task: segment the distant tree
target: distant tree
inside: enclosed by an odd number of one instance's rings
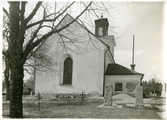
[[[157,84],[156,82],[156,88],[155,92],[159,98],[161,96],[162,88],[162,84],[158,82]]]
[[[157,86],[155,78],[152,78],[150,81],[151,87],[150,87],[152,92],[154,95],[155,97],[155,93]]]
[[[145,81],[143,81],[143,91],[144,95],[149,95],[149,94],[151,91],[154,95],[155,98],[155,92],[157,95],[158,96],[162,95],[161,94],[162,88],[162,84],[156,81],[156,78],[151,78],[153,79],[149,80],[149,82]]]
[[[151,91],[150,86],[150,85],[147,81],[143,81],[143,85],[142,83],[143,89],[143,95],[144,99],[145,97],[149,97]]]
[[[4,54],[3,54],[2,58],[4,70],[3,68],[4,71],[3,72],[5,85],[6,93],[6,100],[9,100],[10,98],[10,80],[9,80],[10,78],[10,74],[9,61],[7,58],[8,57]],[[8,45],[9,37],[9,20],[8,16],[9,16],[8,12],[4,9],[2,10],[4,10],[3,19],[3,24],[4,22],[3,27],[3,53],[5,53],[6,53]]]

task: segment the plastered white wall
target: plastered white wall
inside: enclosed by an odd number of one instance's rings
[[[99,41],[96,37],[89,33],[82,27],[76,22],[73,22],[75,23],[71,25],[66,29],[59,33],[68,37],[72,40],[76,39],[75,43],[69,42],[70,40],[57,34],[52,35],[46,42],[45,45],[49,47],[47,51],[45,51],[45,54],[47,54],[51,56],[55,64],[51,68],[55,70],[50,73],[51,72],[44,72],[36,71],[36,77],[35,92],[46,93],[50,94],[59,93],[82,93],[83,91],[87,94],[93,94],[95,93],[102,94],[103,90],[104,58],[104,51],[106,50],[106,46]],[[73,60],[73,70],[72,85],[64,85],[62,84],[63,74],[63,70],[64,56],[67,56],[68,53]],[[62,21],[63,24],[67,21]],[[62,40],[60,37],[63,37],[63,42]],[[107,60],[107,63],[109,63],[109,60]],[[62,46],[65,44],[66,47]],[[107,54],[106,58],[109,55]]]
[[[114,94],[123,93],[127,93],[133,95],[134,95],[135,91],[135,89],[131,92],[128,91],[126,87],[126,83],[128,82],[137,83],[135,84],[140,84],[140,81],[142,76],[140,75],[106,75],[105,78],[105,85],[108,85],[109,84],[113,86],[113,92]],[[114,91],[115,89],[115,83],[122,83],[123,85],[123,91]]]

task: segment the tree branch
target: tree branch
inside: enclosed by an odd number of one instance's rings
[[[28,30],[29,28],[41,23],[42,22],[50,22],[54,21],[58,18],[64,13],[66,12],[69,7],[72,7],[70,6],[74,4],[74,2],[72,2],[69,6],[64,9],[60,14],[53,19],[45,19],[47,18],[51,15],[53,14],[51,14],[47,16],[43,19],[28,25],[27,28]]]
[[[41,1],[37,3],[35,7],[31,13],[25,20],[26,24],[32,19],[38,10],[39,8],[42,3]]]
[[[23,1],[21,3],[21,7],[20,14],[21,12],[20,19],[23,24],[24,19],[25,7],[27,2]]]
[[[42,22],[41,22],[37,29],[36,29],[34,33],[33,31],[33,34],[31,38],[28,42],[25,49],[28,49],[31,44],[33,41],[37,36],[37,34],[41,28]]]
[[[55,33],[57,33],[61,31],[66,28],[78,19],[89,7],[92,3],[91,1],[87,6],[76,18],[66,25],[57,30],[55,29],[51,30],[51,31],[44,35],[39,39],[34,42],[28,47],[27,46],[23,53],[22,62],[25,63],[27,57],[30,52],[31,51],[42,42],[48,38],[50,36]]]
[[[64,38],[63,37],[67,39],[77,48],[80,53],[81,53],[81,51],[78,47],[73,41],[73,40],[68,37],[64,35],[59,33],[60,36],[62,36],[62,39]],[[64,44],[64,40],[61,40],[63,41]]]
[[[7,15],[5,16],[9,16],[9,14],[7,10],[3,7],[3,12]]]

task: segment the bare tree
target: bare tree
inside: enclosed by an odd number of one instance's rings
[[[3,27],[3,41],[4,39],[3,44],[3,53],[7,53],[6,52],[8,47],[9,33],[9,21],[8,17],[9,15],[7,11],[5,10],[7,9],[3,9],[4,12],[3,17],[3,24],[4,22]],[[4,65],[5,67],[3,73],[4,71],[4,76],[6,92],[6,100],[9,100],[10,98],[10,91],[9,93],[10,89],[9,90],[10,83],[9,79],[10,75],[9,62],[7,58],[8,57],[4,55],[6,54],[3,54],[2,61],[3,59]]]
[[[52,13],[50,9],[52,9],[47,3],[43,4],[43,2],[39,2],[33,7],[32,11],[27,11],[27,1],[15,2],[11,2],[10,0],[9,5],[9,11],[4,8],[3,7],[3,11],[8,18],[8,22],[3,22],[3,26],[7,26],[4,32],[4,37],[6,37],[7,45],[7,49],[3,50],[3,54],[5,57],[6,68],[8,75],[10,79],[10,118],[23,118],[22,99],[23,88],[24,68],[28,72],[30,72],[30,68],[32,73],[34,68],[42,70],[47,69],[51,69],[47,66],[54,64],[50,60],[49,56],[42,54],[36,52],[45,41],[53,34],[57,33],[61,38],[66,37],[59,32],[65,29],[77,20],[84,14],[90,18],[90,14],[91,15],[98,17],[101,11],[108,11],[103,2],[100,7],[96,3],[90,2],[85,3],[83,2],[78,3],[82,6],[81,12],[71,21],[67,24],[59,28],[55,27],[60,20],[67,12],[70,13],[71,9],[75,2],[71,2],[64,3],[58,8],[55,4],[56,11],[52,11]],[[38,16],[38,13],[42,11],[43,12],[43,16]],[[68,46],[63,46],[66,47]]]

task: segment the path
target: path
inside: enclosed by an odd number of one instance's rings
[[[155,106],[160,109],[160,112],[156,112],[156,113],[160,118],[165,119],[167,118],[166,113],[166,105],[161,105],[163,106],[157,105]]]

